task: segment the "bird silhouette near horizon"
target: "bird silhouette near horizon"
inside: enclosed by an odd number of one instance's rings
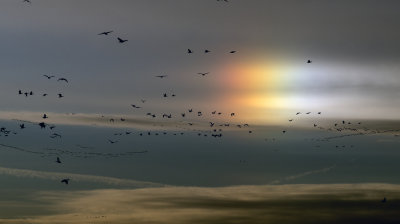
[[[48,79],[50,79],[56,76],[53,75],[42,75]]]
[[[56,81],[66,81],[64,82],[68,83],[68,80],[65,78],[60,78]]]
[[[98,34],[99,35],[107,35],[113,32],[114,31],[107,31],[103,32]]]
[[[64,179],[63,180],[62,178],[61,183],[65,183],[67,186],[69,183],[70,179],[68,178]]]
[[[124,43],[128,41],[127,39],[122,39],[119,37],[116,39],[120,42],[118,43]]]
[[[56,158],[56,163],[61,163],[61,161],[59,157]]]
[[[154,76],[162,79],[167,77],[169,75],[156,75],[158,76]]]
[[[209,72],[203,73],[200,72],[196,74],[198,74],[204,76],[208,74],[209,74]]]
[[[190,49],[187,49],[187,53],[190,54],[194,52]]]

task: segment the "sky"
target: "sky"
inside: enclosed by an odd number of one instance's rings
[[[321,204],[321,210],[313,213],[301,212],[313,216],[318,223],[379,221],[389,223],[400,219],[393,211],[399,206],[398,151],[400,140],[400,61],[399,0],[337,0],[220,0],[133,0],[29,0],[2,0],[0,4],[0,103],[0,185],[0,201],[12,202],[12,207],[0,202],[0,223],[73,223],[90,221],[96,223],[129,223],[133,221],[145,223],[159,223],[166,220],[172,223],[236,223],[293,222],[298,213],[285,216],[283,204],[306,209]],[[325,208],[340,215],[337,219],[329,215],[321,215]],[[368,219],[361,215],[371,206],[375,206]],[[279,200],[263,190],[278,191]],[[115,210],[98,201],[109,200]],[[93,206],[92,210],[82,210],[82,205]],[[66,178],[71,179],[68,185],[59,182]],[[39,127],[39,122],[45,122],[45,128]],[[191,207],[191,211],[183,211],[185,206]],[[274,212],[271,216],[260,211]],[[121,44],[117,38],[128,40]],[[388,204],[380,201],[388,197]],[[55,163],[58,156],[62,163]],[[111,31],[107,36],[100,33]],[[301,195],[300,199],[290,195]]]

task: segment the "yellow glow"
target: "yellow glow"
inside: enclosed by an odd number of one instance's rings
[[[230,108],[235,110],[242,115],[238,118],[245,120],[259,121],[265,123],[276,123],[276,119],[279,118],[279,110],[288,108],[289,104],[289,100],[280,92],[279,88],[285,77],[285,69],[283,69],[277,64],[256,62],[258,63],[246,63],[242,64],[228,65],[221,70],[221,74],[219,81],[224,90],[224,95],[223,100],[225,108]]]

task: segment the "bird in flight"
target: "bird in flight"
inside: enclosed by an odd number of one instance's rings
[[[108,141],[112,144],[119,142],[117,141],[113,141],[108,139]]]
[[[160,79],[167,77],[167,75],[157,75],[159,76],[154,76],[160,78],[162,78]]]
[[[25,124],[20,124],[19,127],[20,125],[20,129],[24,129],[25,128]]]
[[[138,106],[137,106],[133,104],[131,105],[133,108],[137,108],[138,109],[142,107]]]
[[[228,53],[232,53],[230,54],[236,53],[236,51],[231,51]]]
[[[313,62],[311,60],[307,60],[308,65],[309,64]]]
[[[194,52],[190,49],[187,49],[187,53],[190,54]]]
[[[61,161],[59,157],[57,157],[56,161],[57,163],[61,163]]]
[[[114,31],[107,31],[103,32],[98,34],[99,35],[107,35],[113,32]]]
[[[117,40],[118,38],[119,43],[123,43],[128,41],[129,40],[125,40],[118,37]]]
[[[69,184],[69,180],[70,180],[68,177],[67,179],[63,179],[62,178],[61,183],[65,183],[67,186]]]
[[[196,73],[203,76],[204,76],[210,73],[208,72],[204,73]]]
[[[21,90],[19,90],[18,93],[19,95],[23,94]]]
[[[64,97],[60,92],[58,95],[58,98],[60,98]]]
[[[53,75],[49,75],[51,76],[47,75],[42,75],[48,79],[50,79],[56,76]]]
[[[68,83],[68,80],[65,78],[60,78],[56,81],[64,81]]]
[[[142,100],[141,98],[141,102],[144,103],[147,101],[143,99]]]
[[[47,96],[49,94],[45,93],[43,94],[41,95],[43,96]]]
[[[26,1],[26,3],[30,3],[31,5],[31,1],[29,0],[23,0],[24,4]]]
[[[208,53],[212,51],[206,49],[204,52],[204,53]]]

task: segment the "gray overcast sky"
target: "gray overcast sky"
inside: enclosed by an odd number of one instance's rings
[[[70,112],[127,114],[133,113],[130,104],[138,104],[142,98],[147,100],[146,109],[156,112],[170,111],[178,112],[191,107],[207,110],[237,111],[245,121],[247,117],[263,119],[259,114],[266,112],[279,114],[308,109],[330,111],[330,116],[359,116],[369,118],[399,118],[399,33],[400,18],[398,1],[328,1],[324,0],[306,1],[289,0],[269,1],[256,0],[250,1],[232,0],[227,3],[212,0],[140,1],[73,0],[69,1],[45,0],[32,0],[32,4],[11,0],[0,2],[0,58],[0,71],[2,75],[0,97],[5,111]],[[278,68],[276,74],[265,74],[274,77],[275,83],[254,87],[250,84],[241,90],[247,79],[258,79],[245,72],[231,72],[239,67],[263,67],[264,65]],[[45,74],[68,78],[71,82],[67,84],[43,78]],[[26,91],[34,90],[35,96],[25,98],[16,94],[19,89]],[[177,94],[176,98],[163,99],[162,93]],[[96,34],[110,30],[115,31],[108,36],[100,36]],[[272,98],[276,101],[286,102],[275,106],[268,102]],[[130,40],[122,45],[117,42],[117,37]],[[169,75],[166,79],[158,79],[153,76],[162,74]],[[266,103],[248,104],[254,98]],[[197,72],[211,72],[205,77],[198,76]],[[235,85],[230,84],[231,78],[241,80]],[[56,93],[63,93],[65,97],[57,100]],[[188,47],[194,51],[190,56],[186,52]],[[207,55],[203,53],[204,49],[212,50]],[[312,59],[312,64],[305,64],[307,59]],[[41,97],[41,93],[49,93],[48,97]],[[237,54],[228,54],[232,50],[236,50]]]

